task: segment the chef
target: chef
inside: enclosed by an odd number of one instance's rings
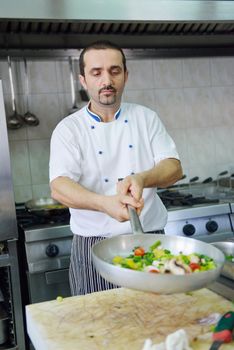
[[[65,118],[56,126],[51,139],[50,164],[50,183],[52,197],[70,208],[71,219],[70,226],[73,233],[73,237],[69,275],[72,295],[81,295],[116,287],[102,278],[96,271],[92,263],[91,254],[92,245],[103,239],[117,235],[131,232],[127,204],[135,207],[138,213],[145,232],[162,232],[167,221],[167,211],[156,192],[156,187],[168,187],[182,178],[182,170],[175,144],[165,129],[156,112],[142,105],[125,103],[121,102],[123,91],[128,78],[125,55],[122,49],[110,42],[97,42],[90,45],[83,50],[79,58],[80,71],[79,80],[90,96],[89,104],[76,112]]]

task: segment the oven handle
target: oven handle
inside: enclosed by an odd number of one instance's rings
[[[69,269],[61,269],[59,270],[46,272],[45,275],[45,277],[47,285],[57,284],[61,283],[65,283],[69,282]]]
[[[49,259],[45,259],[33,262],[29,262],[28,265],[29,273],[38,273],[48,271],[48,270],[51,271],[59,270],[68,268],[70,264],[70,256],[61,256],[61,257]]]

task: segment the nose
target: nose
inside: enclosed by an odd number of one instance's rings
[[[104,71],[102,77],[102,84],[103,86],[107,86],[112,84],[112,78],[111,74],[107,71]]]

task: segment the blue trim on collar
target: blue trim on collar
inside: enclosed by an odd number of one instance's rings
[[[87,105],[86,110],[91,117],[98,122],[102,122],[101,118],[96,114],[90,111],[88,107]],[[121,108],[118,108],[120,109],[116,112],[114,117],[116,121],[119,117],[121,112]]]
[[[120,109],[116,112],[115,117],[116,121],[119,117],[121,112],[121,108],[118,108]]]
[[[97,115],[91,112],[88,108],[87,106],[86,109],[89,115],[98,122],[101,122],[101,118]]]

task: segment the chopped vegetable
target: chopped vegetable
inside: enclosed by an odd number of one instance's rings
[[[63,301],[63,297],[61,296],[57,296],[56,300],[60,302]]]
[[[135,248],[134,253],[135,256],[142,256],[146,253],[145,252],[144,248],[140,247],[136,247],[138,248]]]
[[[234,262],[234,255],[230,254],[231,255],[225,255],[225,257],[226,261],[233,262]]]
[[[200,264],[191,262],[190,264],[189,262],[189,267],[190,267],[192,271],[199,270],[200,270],[201,267]]]
[[[152,251],[157,248],[161,245],[161,241],[160,240],[156,241],[151,247],[150,245],[150,250]]]
[[[112,259],[113,264],[125,268],[141,271],[155,273],[169,273],[179,275],[183,275],[193,273],[199,273],[203,271],[211,270],[216,268],[216,265],[213,259],[208,256],[201,254],[195,253],[186,255],[181,252],[176,255],[169,250],[162,247],[161,241],[156,241],[153,245],[152,244],[147,252],[143,247],[139,246],[134,248],[133,253],[126,257],[116,256]]]

